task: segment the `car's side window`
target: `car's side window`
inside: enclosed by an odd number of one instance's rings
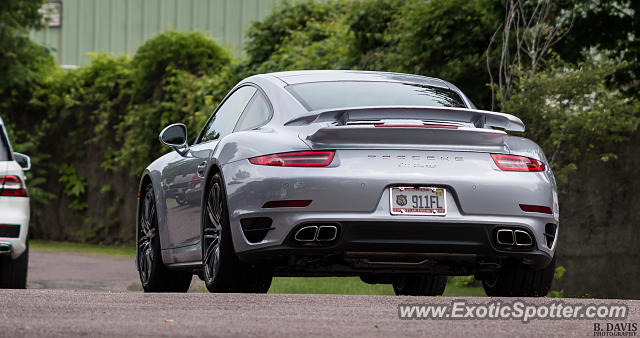
[[[265,123],[270,119],[271,115],[271,108],[267,100],[262,93],[258,91],[254,96],[248,107],[246,108],[237,125],[234,131],[239,131],[251,129],[259,126]]]
[[[10,158],[10,152],[8,144],[8,141],[4,134],[2,126],[0,124],[0,161],[8,161]]]
[[[226,136],[232,132],[240,116],[256,91],[258,90],[251,86],[243,86],[238,89],[227,98],[218,109],[214,116],[209,120],[199,141],[201,143],[217,139]]]

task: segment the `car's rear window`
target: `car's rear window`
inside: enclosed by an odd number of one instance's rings
[[[9,149],[7,140],[2,128],[1,124],[0,126],[0,161],[8,161],[9,159]]]
[[[333,82],[314,82],[291,85],[286,87],[309,111],[339,108],[371,106],[426,106],[466,108],[463,100],[458,94],[449,89],[412,83],[386,82],[342,81]]]

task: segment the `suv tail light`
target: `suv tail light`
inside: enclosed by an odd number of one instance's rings
[[[0,176],[0,196],[15,197],[28,197],[27,192],[24,184],[21,179],[17,176]]]
[[[496,164],[501,170],[506,171],[531,172],[540,172],[545,170],[545,165],[541,162],[537,160],[530,158],[521,156],[501,154],[490,154]]]
[[[293,167],[323,167],[329,165],[332,161],[335,153],[332,149],[331,151],[315,151],[293,152],[274,154],[256,157],[249,159],[250,163],[257,165],[259,165]]]

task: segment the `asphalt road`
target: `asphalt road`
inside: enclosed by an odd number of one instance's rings
[[[30,336],[63,337],[84,336],[223,336],[288,337],[314,336],[321,337],[389,337],[460,336],[470,337],[575,336],[594,336],[594,323],[600,323],[604,328],[607,323],[640,323],[640,301],[614,301],[629,305],[629,316],[625,321],[561,320],[535,320],[526,324],[516,320],[398,320],[398,304],[404,303],[419,304],[450,303],[454,298],[325,295],[269,295],[189,293],[185,294],[146,294],[132,291],[136,276],[132,260],[94,256],[44,253],[34,251],[31,256],[29,286],[41,289],[13,290],[0,290],[0,337]],[[606,304],[612,301],[576,299],[564,302]],[[455,298],[465,300],[469,303],[486,303],[488,298]],[[527,299],[531,303],[548,303],[550,299]],[[505,303],[513,300],[502,298]]]

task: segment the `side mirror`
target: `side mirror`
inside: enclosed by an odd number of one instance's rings
[[[184,124],[179,123],[173,124],[166,127],[161,131],[159,135],[159,139],[161,143],[170,147],[177,151],[180,155],[184,156],[188,152],[189,148],[187,141],[187,128]]]
[[[31,168],[31,162],[30,157],[24,154],[14,152],[14,158],[17,163],[22,167],[23,171],[29,171]]]

